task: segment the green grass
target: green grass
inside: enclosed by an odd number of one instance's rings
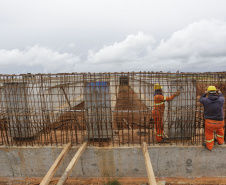
[[[118,181],[117,179],[112,179],[114,180],[109,180],[105,183],[103,184],[106,185],[121,185]]]

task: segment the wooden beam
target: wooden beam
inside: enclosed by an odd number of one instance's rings
[[[143,141],[142,146],[143,154],[145,159],[145,163],[148,176],[149,182],[150,185],[157,185],[154,173],[151,162],[150,157],[148,151],[148,149],[145,141],[144,143]]]
[[[65,91],[64,87],[61,87],[61,91],[62,90],[64,94],[68,104],[70,108],[71,111],[72,109],[71,104]],[[76,112],[72,112],[73,115],[75,119],[77,125],[80,130],[81,128],[81,127],[77,118]]]
[[[130,129],[132,129],[126,120],[123,118],[123,120],[127,125],[129,128]]]
[[[68,143],[64,148],[58,157],[53,164],[50,169],[45,176],[41,182],[40,185],[48,185],[50,182],[52,178],[56,172],[58,168],[64,159],[71,148],[71,143]]]
[[[70,101],[70,105],[71,103],[73,107],[76,106],[84,101],[83,98],[84,100],[84,95],[81,95],[77,97]],[[52,112],[57,113],[62,109],[67,109],[65,108],[69,107],[69,103],[67,101],[66,103],[56,108],[54,108],[56,109]]]
[[[73,169],[77,163],[82,154],[85,150],[87,146],[87,142],[83,143],[82,145],[76,153],[70,162],[68,166],[61,177],[57,184],[58,185],[63,185],[66,181]]]

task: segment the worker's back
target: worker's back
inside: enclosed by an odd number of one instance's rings
[[[199,101],[204,105],[204,111],[205,119],[208,119],[222,121],[223,119],[223,112],[224,98],[222,94],[219,95],[219,96],[216,94],[208,94],[210,95],[206,98],[203,94]]]

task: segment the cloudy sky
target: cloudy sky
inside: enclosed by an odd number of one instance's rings
[[[138,71],[169,71],[174,72],[178,70],[188,72],[226,71],[226,0],[0,0],[0,74],[44,73],[79,72],[105,72]]]

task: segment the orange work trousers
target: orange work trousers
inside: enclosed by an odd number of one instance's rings
[[[224,140],[224,128],[223,130],[224,124],[224,119],[223,121],[219,121],[208,119],[206,119],[205,122],[205,131],[206,141],[206,145],[209,150],[212,150],[214,143],[214,138],[213,134],[215,130],[216,131],[217,137],[217,141],[219,144],[223,144]]]
[[[156,132],[157,132],[156,136],[156,140],[157,142],[161,142],[163,137],[163,132],[164,128],[163,121],[163,116],[164,108],[161,106],[156,107],[158,108],[154,108],[154,110],[152,112],[153,117],[155,125]]]

